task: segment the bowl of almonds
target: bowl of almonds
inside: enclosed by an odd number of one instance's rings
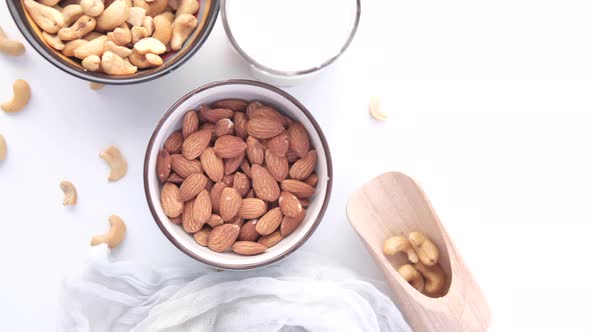
[[[66,72],[76,77],[97,83],[113,85],[145,82],[171,72],[189,59],[204,43],[213,27],[219,10],[219,0],[16,0],[7,2],[8,8],[21,32],[36,51],[51,63]]]
[[[279,261],[299,248],[312,234],[318,226],[327,208],[332,188],[332,162],[327,142],[318,124],[308,110],[292,96],[273,86],[251,80],[227,80],[208,84],[185,95],[167,111],[157,125],[148,145],[144,167],[144,183],[148,205],[159,228],[173,244],[186,254],[213,267],[236,270],[257,268]]]

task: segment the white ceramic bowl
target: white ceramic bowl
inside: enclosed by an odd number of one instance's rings
[[[238,270],[258,268],[281,260],[299,248],[312,234],[319,224],[327,208],[332,188],[332,162],[327,142],[318,124],[308,110],[292,96],[277,88],[260,82],[247,80],[229,80],[211,83],[190,92],[170,107],[158,123],[149,142],[146,153],[144,167],[144,185],[148,204],[156,223],[169,240],[183,252],[201,262],[217,268]],[[241,256],[231,252],[217,253],[196,243],[192,235],[184,231],[181,225],[173,224],[165,214],[160,203],[160,193],[161,187],[156,172],[156,161],[159,150],[163,148],[164,142],[170,134],[181,128],[183,116],[188,110],[197,109],[200,104],[209,104],[215,101],[229,98],[237,98],[247,100],[258,100],[273,107],[291,118],[303,124],[309,133],[312,144],[317,151],[317,165],[316,172],[319,178],[315,195],[311,198],[305,219],[299,227],[291,234],[262,254],[253,256]]]

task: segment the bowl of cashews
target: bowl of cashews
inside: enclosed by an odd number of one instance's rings
[[[219,10],[219,0],[14,0],[7,0],[7,6],[18,27],[34,49],[52,64],[71,75],[91,82],[110,85],[119,85],[141,83],[160,77],[175,70],[197,52],[207,39],[215,23]]]

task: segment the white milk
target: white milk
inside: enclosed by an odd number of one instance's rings
[[[354,29],[357,13],[357,0],[226,0],[226,12],[227,24],[237,46],[260,67],[264,70],[283,76],[293,75],[307,71],[313,71],[340,54]]]

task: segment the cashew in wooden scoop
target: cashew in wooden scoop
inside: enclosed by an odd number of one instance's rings
[[[419,258],[422,263],[428,266],[432,266],[436,264],[439,259],[439,251],[435,244],[422,233],[420,232],[411,232],[408,236],[409,240],[416,252]]]
[[[409,241],[405,237],[401,236],[393,236],[385,241],[383,250],[385,255],[393,256],[400,252],[405,252],[407,255],[409,260],[413,263],[417,263],[419,260],[417,255],[415,251]]]
[[[120,217],[116,215],[112,215],[109,220],[111,226],[110,230],[106,233],[101,235],[96,235],[92,237],[90,245],[95,246],[106,242],[109,248],[114,248],[120,244],[123,240],[125,236],[126,231],[126,227],[124,221]]]
[[[13,82],[13,99],[9,101],[2,104],[1,107],[5,112],[18,112],[22,110],[26,106],[30,99],[31,94],[30,85],[24,80],[20,79]]]
[[[113,146],[111,146],[106,149],[99,154],[100,158],[104,159],[109,165],[111,169],[110,174],[108,178],[109,181],[113,182],[118,180],[125,176],[127,172],[127,163],[119,149]]]
[[[412,285],[415,289],[422,293],[425,283],[424,278],[420,272],[412,265],[406,264],[401,266],[398,270],[398,272],[402,278]]]

